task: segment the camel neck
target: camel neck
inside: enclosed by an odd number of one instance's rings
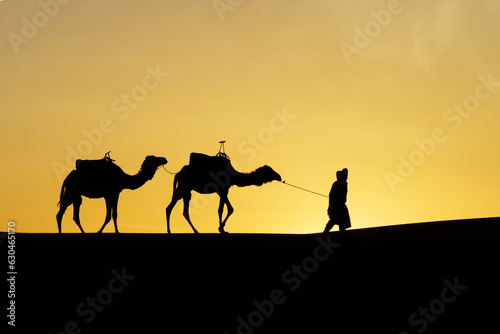
[[[256,177],[256,173],[254,172],[250,172],[252,173],[241,173],[237,174],[234,178],[235,181],[234,184],[239,187],[244,187],[254,185],[261,185],[264,183]]]
[[[152,178],[152,175],[146,175],[149,174],[141,170],[135,175],[126,175],[125,178],[125,184],[124,188],[134,190],[140,187],[145,183]]]

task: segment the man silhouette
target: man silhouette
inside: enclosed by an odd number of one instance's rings
[[[348,210],[346,205],[347,187],[347,183],[348,171],[345,167],[342,171],[337,171],[336,175],[338,180],[333,183],[331,190],[329,194],[329,201],[328,214],[330,219],[326,225],[325,229],[323,233],[325,234],[329,233],[330,229],[336,224],[339,226],[339,230],[341,234],[345,234],[345,230],[351,226],[350,218]]]

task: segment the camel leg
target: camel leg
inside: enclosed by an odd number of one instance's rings
[[[74,193],[75,184],[77,187],[77,178],[78,174],[73,170],[66,178],[64,181],[61,189],[59,205],[59,210],[56,215],[56,219],[58,227],[58,232],[62,234],[62,222],[64,214],[66,210],[75,200],[74,195],[78,193]],[[79,197],[77,194],[75,197]],[[81,196],[80,199],[81,202]]]
[[[111,206],[111,202],[109,198],[107,197],[105,197],[106,207],[106,217],[103,225],[97,233],[102,233],[102,232],[107,224],[108,224],[111,219],[111,210],[112,212]]]
[[[169,234],[171,233],[170,226],[170,216],[172,211],[176,204],[180,199],[180,198],[178,195],[174,194],[170,203],[167,207],[166,210],[167,228],[167,233]]]
[[[59,203],[60,208],[57,214],[56,215],[56,219],[59,233],[62,233],[62,222],[63,216],[68,207],[73,203],[75,199],[67,192],[65,192]],[[81,197],[80,200],[81,202]]]
[[[166,209],[167,228],[167,233],[169,234],[171,233],[170,226],[170,216],[173,209],[178,201],[182,198],[177,191],[174,190],[174,194],[173,194],[171,202],[169,204]]]
[[[81,225],[80,219],[79,217],[80,207],[82,203],[82,200],[81,196],[79,196],[74,200],[73,205],[73,219],[83,234],[84,233],[85,233]]]
[[[226,223],[229,217],[234,211],[234,210],[228,199],[227,195],[225,196],[221,196],[220,198],[219,211],[218,209],[219,219],[219,224],[220,222],[219,231],[221,233],[227,233],[224,229]],[[223,211],[224,205],[226,205],[228,210],[226,217],[222,220]]]
[[[60,202],[60,208],[56,216],[56,219],[58,227],[58,232],[61,233],[62,233],[62,222],[63,216],[69,204]]]
[[[114,224],[115,229],[115,233],[119,233],[118,227],[117,224],[117,209],[118,199],[119,195],[115,197],[117,198],[113,198],[112,201],[111,207],[112,211],[112,217]]]
[[[198,232],[193,225],[190,219],[189,214],[189,203],[191,198],[191,194],[187,194],[183,199],[184,203],[183,217],[184,216],[193,230],[195,234],[198,234]]]

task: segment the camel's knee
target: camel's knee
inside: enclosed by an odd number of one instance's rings
[[[186,220],[190,221],[189,210],[188,208],[185,208],[183,212],[183,216],[184,216]]]
[[[119,233],[118,229],[117,218],[117,213],[115,212],[113,212],[112,217],[114,224],[115,229],[115,233]]]
[[[105,223],[108,223],[111,219],[112,216],[110,212],[107,212],[105,218]]]
[[[61,225],[62,220],[64,213],[64,212],[59,211],[56,215],[56,220],[59,226],[60,225]]]
[[[56,215],[56,219],[58,220],[62,220],[62,218],[66,210],[69,205],[68,205],[65,203],[60,203],[60,205],[58,213]]]
[[[166,208],[166,216],[167,220],[168,220],[175,205],[175,203],[170,203]]]
[[[189,196],[184,197],[183,201],[184,203],[183,213],[186,214],[189,210],[189,203],[191,199],[191,198],[190,194]]]

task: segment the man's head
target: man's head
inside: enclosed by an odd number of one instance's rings
[[[345,167],[343,170],[339,171],[338,170],[336,174],[337,176],[337,180],[340,181],[346,181],[348,176],[348,171]]]

